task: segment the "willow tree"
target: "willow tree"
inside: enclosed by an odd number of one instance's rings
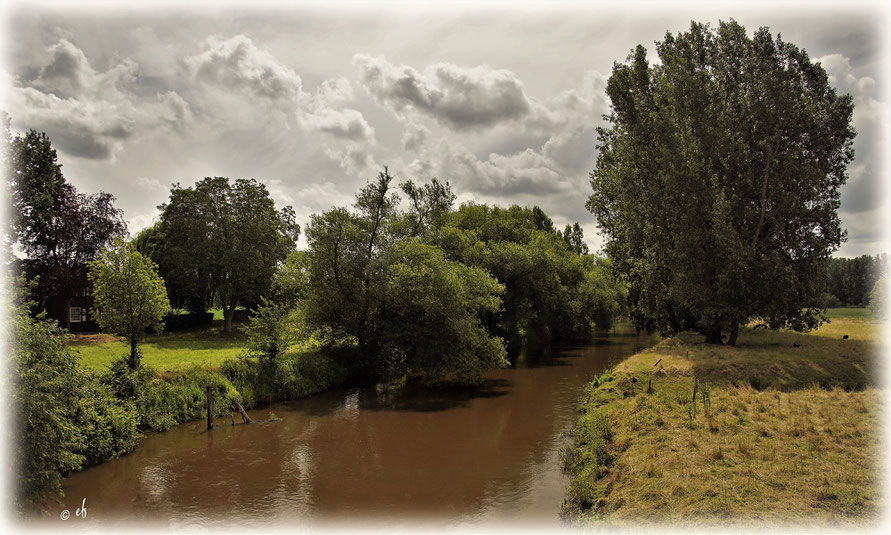
[[[816,326],[822,317],[819,305],[828,259],[844,238],[837,212],[840,188],[847,180],[847,164],[853,160],[852,98],[848,95],[838,96],[829,83],[825,70],[802,50],[761,28],[750,38],[742,26],[732,20],[715,28],[692,22],[689,32],[670,35],[655,44],[660,62],[649,64],[645,47],[638,45],[624,64],[616,64],[606,88],[612,104],[607,127],[598,129],[598,159],[590,180],[594,191],[587,204],[606,236],[606,251],[629,284],[629,308],[638,327],[670,332],[686,329],[700,330],[708,343],[722,343],[721,330],[730,330],[729,344],[736,344],[739,325],[759,316],[775,327],[784,326],[800,330]]]

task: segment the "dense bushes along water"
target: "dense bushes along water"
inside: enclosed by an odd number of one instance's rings
[[[205,388],[211,385],[214,397],[214,417],[234,412],[236,401],[249,408],[261,404],[304,397],[344,382],[348,378],[344,368],[322,353],[287,352],[272,366],[258,359],[229,359],[217,370],[197,367],[164,377],[145,365],[132,372],[124,358],[115,361],[109,369],[100,373],[83,369],[68,344],[68,333],[54,322],[30,318],[22,307],[15,307],[12,316],[12,358],[13,400],[19,422],[15,429],[17,499],[19,508],[43,509],[60,496],[62,478],[70,473],[117,457],[135,448],[144,432],[165,430],[179,423],[202,418],[206,413]]]

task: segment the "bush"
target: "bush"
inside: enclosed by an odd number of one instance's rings
[[[206,387],[211,385],[213,396],[214,417],[224,415],[235,410],[236,403],[241,401],[241,396],[232,384],[221,374],[211,370],[195,367],[166,379],[160,377],[149,368],[142,366],[134,371],[129,369],[125,356],[114,363],[103,377],[103,381],[118,398],[131,402],[136,406],[140,428],[155,431],[163,431],[179,423],[202,418],[206,413]]]
[[[15,430],[15,463],[18,499],[42,507],[51,499],[62,497],[61,478],[68,473],[81,468],[85,459],[79,452],[84,450],[84,438],[75,422],[81,393],[77,358],[68,348],[66,332],[54,322],[32,320],[22,306],[12,310],[12,368],[14,383],[12,399],[18,421]]]
[[[64,476],[83,467],[117,457],[131,450],[137,445],[140,435],[137,429],[139,419],[134,402],[118,399],[113,388],[93,374],[80,369],[76,356],[69,349],[66,332],[53,322],[34,320],[18,308],[13,311],[13,348],[12,355],[15,383],[13,390],[13,401],[18,420],[15,430],[18,501],[45,507],[48,501],[62,496],[61,481]],[[129,388],[125,381],[119,381],[118,389]]]
[[[221,366],[220,372],[241,394],[242,402],[246,408],[278,401],[300,399],[344,382],[347,377],[346,369],[334,359],[321,353],[304,353],[292,352],[283,354],[277,361],[246,357],[226,360]]]
[[[139,416],[135,405],[132,401],[118,399],[108,385],[103,383],[95,374],[85,374],[83,394],[80,398],[79,412],[77,422],[84,439],[83,446],[79,453],[83,455],[87,466],[116,458],[134,449],[138,444],[141,435],[138,430]]]

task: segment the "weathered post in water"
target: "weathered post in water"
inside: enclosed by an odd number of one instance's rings
[[[206,388],[207,412],[207,428],[212,429],[213,425],[212,412],[212,408],[213,398],[211,386],[208,385]]]

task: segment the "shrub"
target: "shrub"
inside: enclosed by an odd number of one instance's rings
[[[60,482],[64,475],[81,467],[85,457],[77,452],[83,450],[83,437],[75,423],[80,391],[79,370],[76,357],[68,348],[66,332],[54,322],[33,320],[22,307],[16,307],[12,314],[12,368],[14,383],[12,399],[18,421],[16,426],[14,444],[16,455],[15,466],[19,500],[41,506],[63,495]]]
[[[85,374],[78,412],[77,424],[83,436],[83,448],[78,452],[84,456],[86,465],[96,464],[119,457],[135,448],[141,436],[138,430],[139,418],[135,404],[131,401],[118,399],[108,385],[104,383],[93,373]]]
[[[165,379],[158,376],[149,368],[141,366],[136,370],[130,370],[127,358],[123,357],[114,363],[102,378],[117,398],[134,403],[138,414],[140,427],[154,431],[163,431],[179,423],[202,418],[206,412],[206,387],[211,385],[213,396],[214,416],[220,416],[235,410],[235,403],[241,401],[241,396],[232,384],[221,374],[211,370],[195,367]]]
[[[271,362],[264,359],[245,357],[225,361],[221,366],[220,372],[241,393],[243,404],[247,407],[252,407],[260,404],[305,397],[344,382],[347,377],[346,369],[334,359],[321,353],[305,353],[291,352],[283,355],[277,360]]]

